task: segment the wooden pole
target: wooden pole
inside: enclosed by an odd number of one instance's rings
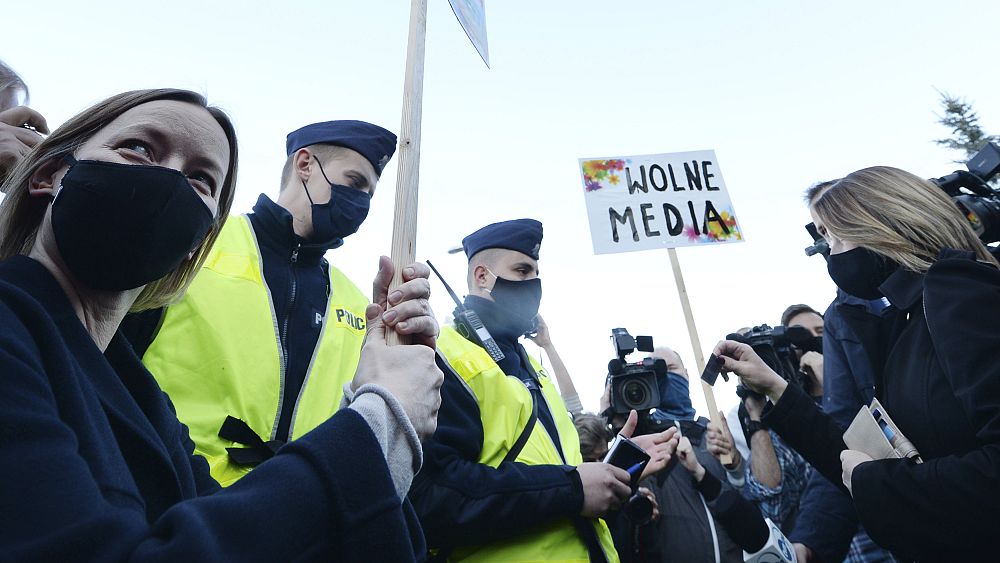
[[[721,428],[725,421],[721,419],[716,403],[712,386],[700,378],[700,374],[704,371],[705,363],[698,334],[679,262],[674,248],[669,248],[668,251],[678,292],[688,329],[690,339],[693,348],[698,371],[695,376],[701,383],[711,421]],[[727,454],[720,456],[720,461],[725,465],[732,464],[732,457]]]
[[[390,293],[402,284],[401,273],[403,268],[415,261],[415,249],[417,222],[420,145],[426,31],[427,0],[411,0],[410,23],[407,51],[402,119],[399,141],[397,178],[393,230],[390,258],[394,267],[394,276],[389,289]],[[403,343],[401,337],[394,330],[386,332],[387,342],[391,345]]]

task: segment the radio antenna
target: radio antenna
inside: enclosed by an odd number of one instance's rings
[[[465,311],[465,306],[443,277],[439,272],[429,260],[425,261],[444,286],[456,304],[461,311]]]

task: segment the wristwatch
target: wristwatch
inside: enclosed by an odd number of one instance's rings
[[[752,436],[752,435],[758,431],[762,430],[766,430],[765,426],[763,425],[761,421],[749,420],[746,426],[746,434],[748,441]]]

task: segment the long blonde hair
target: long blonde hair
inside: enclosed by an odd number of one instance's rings
[[[30,197],[28,191],[30,179],[39,168],[54,160],[60,160],[74,152],[97,132],[127,111],[145,103],[158,100],[174,100],[193,104],[206,109],[224,130],[229,144],[230,160],[221,189],[218,213],[204,242],[192,260],[188,260],[168,275],[145,286],[131,310],[138,311],[165,306],[179,298],[198,272],[221,229],[232,205],[237,170],[238,150],[235,130],[227,115],[220,109],[209,106],[203,96],[191,91],[175,89],[153,89],[127,92],[113,96],[74,116],[31,150],[12,170],[3,187],[6,196],[0,205],[0,260],[19,254],[27,255],[34,245],[38,230],[51,199]]]
[[[852,173],[815,195],[811,203],[812,209],[823,222],[828,232],[840,239],[871,250],[892,260],[905,269],[918,272],[925,272],[936,259],[943,248],[973,251],[978,259],[1000,266],[977,236],[968,222],[948,196],[939,188],[930,182],[906,171],[890,167],[879,166],[863,169]]]

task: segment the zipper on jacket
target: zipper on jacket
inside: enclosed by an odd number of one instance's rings
[[[298,409],[301,400],[304,394],[321,345],[324,339],[327,327],[327,321],[333,296],[332,293],[333,282],[327,265],[324,272],[328,286],[326,301],[321,329],[316,341],[301,385],[298,394],[294,403],[288,430],[288,440],[291,441],[294,436],[294,432]]]
[[[282,322],[279,346],[283,359],[281,367],[279,401],[277,407],[277,426],[280,426],[285,392],[289,357],[287,341],[289,319],[292,315],[297,295],[297,279],[295,267],[301,244],[296,244],[290,256],[289,268],[290,272],[290,278],[288,304],[285,310],[285,317]],[[291,422],[288,431],[285,436],[275,436],[276,439],[287,442],[290,436]]]

